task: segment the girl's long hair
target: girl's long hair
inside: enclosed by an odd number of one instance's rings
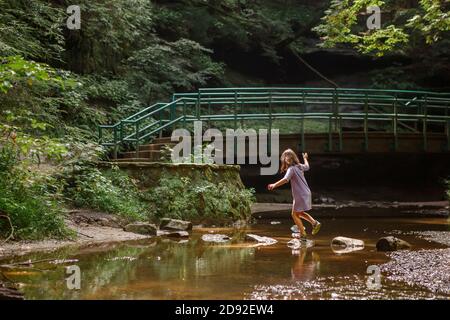
[[[286,171],[291,166],[300,164],[300,163],[299,159],[295,153],[292,149],[286,149],[282,154],[280,158],[281,162],[281,166],[280,171],[282,173]]]

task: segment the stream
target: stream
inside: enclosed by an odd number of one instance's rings
[[[241,229],[225,228],[195,228],[188,240],[161,238],[81,248],[66,248],[50,253],[36,253],[1,261],[1,264],[30,260],[55,259],[28,266],[19,267],[2,270],[3,277],[17,284],[27,299],[436,299],[450,299],[450,292],[434,292],[423,286],[389,279],[383,271],[381,275],[381,288],[374,289],[367,285],[369,274],[366,269],[372,265],[378,266],[391,260],[387,254],[376,250],[375,245],[378,238],[392,234],[412,244],[412,251],[424,249],[441,249],[449,246],[418,236],[421,232],[438,231],[448,235],[449,221],[445,218],[345,218],[339,219],[321,219],[323,225],[319,234],[311,238],[316,244],[310,248],[293,250],[286,245],[291,238],[290,228],[292,224],[290,219],[259,220],[254,224]],[[330,245],[331,239],[337,236],[344,236],[365,240],[364,249],[347,253],[336,253]],[[79,266],[81,274],[81,286],[80,290],[68,289],[66,268],[72,265]],[[275,238],[279,242],[269,246],[259,246],[244,239],[247,233]],[[202,234],[211,233],[231,235],[232,241],[219,244],[206,242],[201,239]]]

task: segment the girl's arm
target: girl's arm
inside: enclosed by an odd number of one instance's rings
[[[309,170],[310,166],[308,160],[308,153],[304,153],[302,154],[304,162],[304,167],[303,167],[305,171]]]
[[[281,179],[275,183],[273,184],[269,184],[268,186],[268,190],[272,190],[281,186],[287,183],[289,181],[285,178],[283,178]]]
[[[303,156],[304,164],[308,166],[309,167],[308,157],[308,153],[304,153],[302,154]]]

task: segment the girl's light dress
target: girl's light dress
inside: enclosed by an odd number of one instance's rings
[[[288,168],[284,177],[286,180],[290,181],[293,199],[293,210],[297,212],[311,210],[312,206],[311,195],[311,191],[308,185],[304,176],[304,171],[309,171],[309,165],[301,164],[293,165]]]

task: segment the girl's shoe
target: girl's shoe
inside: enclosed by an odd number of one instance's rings
[[[291,228],[291,231],[294,233],[300,233],[298,226],[294,224]],[[306,229],[304,228],[306,227],[303,227],[304,233]]]
[[[319,231],[321,227],[321,223],[320,222],[316,220],[316,222],[313,227],[311,234],[314,235],[316,235]]]

